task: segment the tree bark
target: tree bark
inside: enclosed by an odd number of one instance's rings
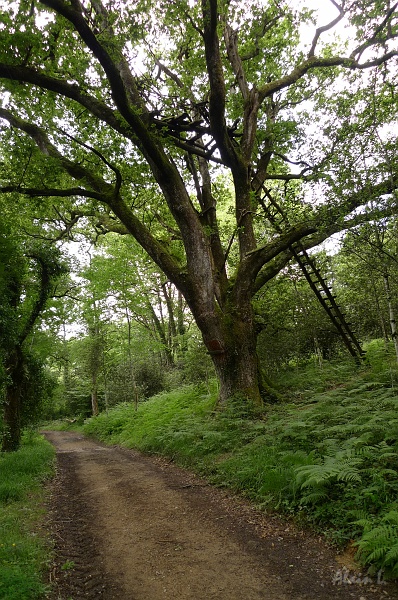
[[[386,294],[387,301],[388,305],[390,325],[391,329],[391,336],[393,340],[394,344],[395,351],[397,363],[398,363],[398,335],[394,308],[392,302],[391,290],[390,287],[388,274],[384,274],[384,283]]]
[[[217,318],[209,319],[209,323],[201,324],[201,329],[205,345],[214,365],[219,382],[219,392],[218,403],[221,408],[227,405],[230,400],[241,400],[242,404],[248,404],[257,409],[263,407],[263,399],[261,393],[261,377],[256,348],[256,337],[253,311],[250,303],[243,309],[238,309],[234,306],[225,307],[222,315]]]
[[[376,306],[377,315],[379,320],[381,333],[382,333],[384,345],[387,352],[388,347],[389,337],[387,331],[386,325],[384,321],[384,317],[383,312],[381,308],[379,298],[373,277],[371,277],[371,284],[374,297]]]
[[[151,313],[154,329],[162,346],[162,350],[161,354],[162,362],[168,367],[172,367],[174,364],[174,358],[170,346],[166,337],[164,325],[159,318],[149,298],[149,295],[147,295],[147,305]]]
[[[20,418],[20,391],[18,385],[14,385],[7,389],[3,414],[4,424],[4,431],[2,443],[2,452],[12,452],[17,450],[20,444],[21,435]]]
[[[128,327],[128,354],[129,376],[129,381],[131,384],[133,389],[134,401],[135,410],[138,411],[138,401],[139,399],[138,394],[138,390],[134,371],[132,355],[131,348],[132,344],[131,321],[130,315],[127,306],[125,311]]]
[[[7,362],[7,369],[10,380],[10,384],[6,388],[3,412],[3,419],[4,427],[2,443],[2,451],[7,452],[16,451],[19,447],[21,439],[21,390],[23,383],[23,371],[22,354],[19,349],[15,349]]]
[[[96,375],[93,374],[92,379],[91,401],[92,408],[92,412],[93,416],[98,416],[99,412],[98,401],[98,390],[97,379]]]

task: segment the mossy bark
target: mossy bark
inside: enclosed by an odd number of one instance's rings
[[[3,410],[3,433],[1,450],[5,452],[10,452],[15,451],[19,448],[21,439],[21,390],[23,382],[23,364],[21,351],[17,349],[10,356],[6,366],[8,371],[9,381],[6,389]]]
[[[239,312],[236,308],[223,315],[222,324],[217,331],[203,331],[205,344],[212,359],[220,385],[218,402],[220,407],[227,405],[230,399],[239,396],[255,409],[262,409],[264,402],[261,391],[261,379],[258,359],[256,349],[256,335],[251,307],[247,307]]]
[[[4,423],[4,427],[2,445],[2,452],[11,452],[15,451],[19,448],[21,437],[20,414],[20,395],[18,386],[13,386],[7,390],[4,407],[3,417]]]

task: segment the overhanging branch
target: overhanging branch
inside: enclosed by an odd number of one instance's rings
[[[99,201],[103,201],[103,196],[100,194],[93,191],[78,187],[69,188],[67,189],[45,188],[25,188],[18,185],[9,185],[0,187],[0,193],[13,193],[13,192],[32,197],[83,197],[95,199]]]
[[[323,206],[305,223],[295,225],[270,242],[248,254],[243,260],[239,269],[244,272],[241,281],[254,280],[253,294],[257,292],[264,284],[276,274],[275,269],[279,266],[280,270],[290,259],[293,255],[289,248],[300,240],[300,245],[307,250],[318,245],[335,233],[346,230],[368,221],[397,213],[395,206],[387,206],[383,211],[379,208],[355,215],[348,219],[344,219],[344,215],[348,215],[358,208],[366,204],[373,198],[377,198],[392,193],[398,186],[398,176],[384,181],[356,192],[349,197],[342,200],[340,204],[332,209]]]
[[[64,80],[49,76],[32,68],[16,65],[9,65],[4,63],[0,63],[0,78],[23,83],[27,83],[55,93],[75,101],[86,109],[94,116],[110,125],[112,128],[133,141],[135,138],[134,133],[118,112],[111,109],[105,103],[101,102],[94,97],[86,93],[76,84],[71,84]]]

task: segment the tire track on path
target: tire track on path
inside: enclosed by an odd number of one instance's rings
[[[336,562],[333,551],[318,539],[296,530],[276,517],[266,517],[251,507],[248,503],[209,485],[202,479],[161,459],[146,456],[134,451],[101,445],[74,432],[44,432],[47,439],[55,445],[57,452],[57,476],[53,485],[50,526],[55,542],[56,560],[52,574],[55,585],[53,600],[86,598],[114,600],[398,600],[398,591],[396,585],[333,585],[333,577],[340,567]]]

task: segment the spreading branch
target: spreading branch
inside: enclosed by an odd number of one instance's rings
[[[381,45],[385,43],[388,39],[392,39],[398,36],[398,34],[394,34],[391,32],[386,36],[380,36],[383,30],[389,22],[392,16],[396,10],[398,6],[398,1],[388,10],[386,15],[380,24],[376,28],[371,38],[370,38],[360,45],[351,53],[351,57],[356,59],[358,61],[366,49],[375,45]]]
[[[218,17],[217,0],[202,0],[202,5],[204,29],[204,33],[205,55],[210,88],[209,107],[209,113],[212,132],[215,139],[222,158],[225,164],[233,169],[237,162],[239,161],[231,140],[228,134],[225,115],[226,105],[226,94],[219,40],[217,32]]]
[[[0,187],[0,193],[17,193],[31,197],[73,197],[92,198],[99,201],[103,201],[103,196],[96,192],[79,187],[75,187],[66,189],[50,188],[26,188],[19,185],[9,185]]]
[[[115,173],[116,179],[114,193],[115,197],[119,194],[122,183],[122,176],[120,170],[116,166],[109,162],[101,152],[95,148],[78,139],[62,129],[60,129],[61,133],[67,137],[75,142],[82,147],[88,150],[94,154],[111,170]]]
[[[266,98],[273,94],[289,87],[296,83],[300,79],[309,71],[316,68],[323,68],[341,66],[353,70],[362,70],[381,65],[387,62],[392,58],[398,55],[398,51],[391,51],[378,58],[362,63],[357,62],[352,56],[346,57],[336,56],[338,57],[318,57],[312,56],[296,67],[287,75],[279,79],[269,83],[260,88],[259,93],[260,104]]]
[[[80,86],[74,83],[72,84],[63,79],[59,79],[48,75],[30,67],[0,63],[0,78],[21,83],[27,83],[55,93],[61,96],[75,101],[90,112],[94,116],[106,123],[116,131],[136,143],[137,139],[133,131],[118,111],[113,110],[104,103],[82,90]]]
[[[234,31],[230,25],[226,23],[224,30],[224,35],[227,52],[228,57],[234,72],[236,80],[241,92],[244,101],[247,102],[250,96],[250,92],[246,76],[243,67],[242,61],[239,55],[238,48],[238,36],[237,31]]]
[[[344,9],[333,0],[332,1],[333,5],[337,8],[339,12],[338,16],[326,25],[318,28],[316,30],[315,36],[314,36],[310,50],[308,54],[308,58],[315,56],[315,50],[319,39],[322,34],[323,33],[331,29],[340,22],[343,18],[345,14]]]
[[[185,281],[179,265],[163,245],[155,238],[144,224],[139,220],[120,195],[115,195],[115,188],[100,177],[91,172],[88,168],[67,159],[60,153],[50,141],[44,131],[39,127],[21,119],[5,109],[0,109],[0,118],[6,119],[11,125],[24,132],[33,139],[43,154],[57,159],[60,168],[73,178],[84,181],[95,190],[85,189],[82,193],[82,197],[94,197],[110,207],[114,213],[151,257],[170,278],[177,285],[183,290],[185,289]],[[70,190],[74,191],[81,188],[71,188],[67,190],[59,190],[57,195],[53,189],[51,194],[45,193],[50,190],[35,190],[31,188],[25,188],[33,195],[38,195],[34,192],[42,191],[48,196],[71,196]],[[4,186],[8,192],[21,190],[21,186]]]

